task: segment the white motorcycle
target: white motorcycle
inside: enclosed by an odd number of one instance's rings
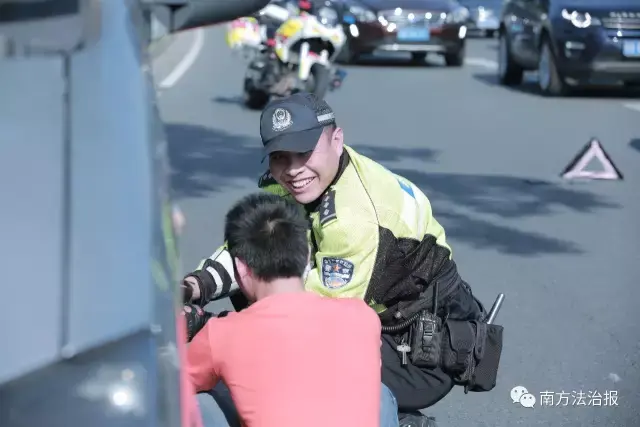
[[[255,29],[243,41],[238,37],[227,36],[228,40],[234,39],[233,47],[253,51],[244,80],[244,101],[246,106],[253,109],[262,109],[268,102],[272,96],[286,96],[297,91],[311,92],[322,98],[328,90],[338,88],[346,74],[333,66],[334,61],[345,43],[346,37],[339,22],[337,10],[327,6],[320,7],[313,14],[305,12],[295,13],[291,8],[272,3],[262,10],[254,20],[260,29],[260,38],[264,41],[257,47],[255,41]]]

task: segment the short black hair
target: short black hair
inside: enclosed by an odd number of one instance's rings
[[[227,212],[224,234],[228,249],[232,257],[242,259],[258,278],[267,282],[279,278],[302,277],[308,263],[309,247],[307,235],[309,224],[301,207],[278,196],[266,193],[255,193],[244,197]]]

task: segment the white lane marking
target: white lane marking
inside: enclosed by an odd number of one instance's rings
[[[498,68],[498,65],[496,61],[487,59],[485,58],[478,58],[470,57],[472,58],[467,58],[465,59],[465,63],[469,65],[481,67],[494,70]]]
[[[627,103],[623,104],[624,107],[640,112],[640,102],[637,102],[633,103]]]
[[[173,70],[159,85],[160,88],[165,89],[169,88],[175,85],[189,69],[194,63],[202,49],[204,44],[204,32],[202,28],[194,29],[194,40],[192,46],[186,54]]]

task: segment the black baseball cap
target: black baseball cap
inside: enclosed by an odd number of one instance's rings
[[[290,96],[272,101],[266,106],[261,115],[260,122],[260,133],[264,148],[264,157],[275,151],[287,151],[301,153],[307,152],[314,149],[322,133],[324,127],[331,124],[335,124],[334,112],[326,102],[313,94],[305,92],[299,92]]]

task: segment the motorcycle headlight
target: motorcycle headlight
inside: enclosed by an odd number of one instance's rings
[[[373,22],[377,20],[376,14],[369,10],[360,6],[351,6],[348,11],[355,17],[357,21],[364,22]]]
[[[337,26],[339,21],[337,12],[332,8],[327,7],[323,7],[318,10],[317,15],[320,22],[324,25],[329,27],[333,27]]]
[[[585,12],[574,11],[570,11],[566,9],[563,9],[561,14],[562,18],[570,22],[577,28],[587,28],[593,26],[600,25],[601,23],[599,19],[595,17],[592,17],[589,13]]]
[[[460,7],[455,9],[451,12],[447,14],[445,22],[450,23],[463,23],[467,21],[470,15],[468,9],[464,7]]]

